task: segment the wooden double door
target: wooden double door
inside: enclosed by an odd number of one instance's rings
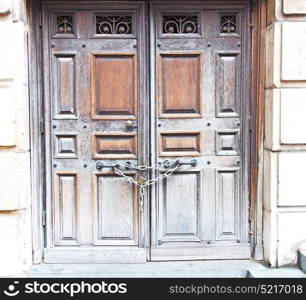
[[[248,25],[249,12],[248,1],[195,1],[191,2],[157,1],[102,1],[96,2],[44,2],[42,12],[46,171],[46,219],[45,226],[46,240],[44,259],[46,263],[85,263],[142,262],[154,260],[231,259],[250,257],[249,230],[249,127],[249,29]],[[176,165],[178,158],[184,166],[147,188],[142,200],[137,186],[114,172],[113,166],[119,163],[131,164],[131,168],[120,167],[125,175],[132,178],[154,179]],[[138,171],[132,167],[140,165],[154,166],[159,168]]]

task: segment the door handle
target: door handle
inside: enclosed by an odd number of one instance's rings
[[[166,160],[162,162],[160,162],[160,166],[161,165],[165,168],[169,168],[174,166],[178,166],[189,165],[192,167],[196,167],[198,163],[199,162],[195,159],[193,159],[189,161],[185,161],[181,159],[178,159],[174,161]]]
[[[122,168],[122,164],[119,162],[117,162],[113,164],[109,164],[109,165],[102,162],[103,161],[98,161],[96,164],[96,169],[100,171],[104,169],[104,168],[115,169],[113,168],[120,169]],[[125,162],[124,165],[125,170],[134,170],[132,163],[129,161],[127,162]]]
[[[133,130],[138,128],[138,125],[133,123],[133,122],[129,120],[129,121],[126,122],[126,129],[129,130]]]

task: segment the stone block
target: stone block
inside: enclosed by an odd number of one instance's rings
[[[306,35],[306,22],[283,22],[282,27],[282,46],[281,79],[284,81],[306,81],[306,39],[304,38]]]
[[[24,273],[29,269],[32,260],[31,241],[31,209],[29,208],[25,210],[9,212],[0,212],[0,238],[1,242],[0,253],[0,276],[24,276]]]
[[[30,201],[30,157],[29,153],[0,152],[0,210],[15,210],[24,208],[28,206]]]
[[[280,102],[281,106],[281,132],[280,136],[281,144],[306,144],[306,117],[306,89],[285,89],[281,90],[281,100]]]
[[[306,249],[306,212],[285,212],[279,213],[278,218],[278,266],[293,265],[297,265],[298,251],[302,249]]]
[[[306,187],[305,183],[306,161],[306,152],[293,152],[289,153],[279,153],[279,179],[278,196],[279,194],[278,203],[279,206],[306,206]]]
[[[0,82],[0,147],[5,146],[16,146],[16,107],[15,103],[14,92],[11,87],[4,87],[2,82],[2,88]]]
[[[300,269],[305,273],[306,273],[306,249],[305,251],[301,250],[300,252],[299,250],[298,257],[298,261]]]
[[[277,200],[278,172],[278,153],[273,152],[269,151],[265,150],[267,151],[264,151],[264,174],[263,197],[263,201],[264,209],[270,211],[276,209],[277,205]]]
[[[2,15],[6,15],[11,13],[12,5],[12,0],[0,0],[0,16]]]
[[[263,218],[264,218],[263,235],[264,255],[264,261],[272,267],[276,267],[277,263],[277,213],[273,211],[270,211],[264,210]]]
[[[26,77],[26,72],[27,64],[26,59],[27,55],[26,50],[26,42],[25,27],[22,22],[16,22],[14,23],[5,21],[7,22],[0,22],[0,31],[1,45],[5,45],[5,47],[1,46],[0,49],[0,81],[5,80],[11,80],[13,79],[18,82],[20,81],[24,84]]]
[[[267,60],[266,67],[266,87],[271,88],[280,87],[280,65],[281,57],[280,59],[281,49],[281,22],[276,22],[267,27],[266,36],[266,62]]]
[[[304,0],[283,0],[283,13],[289,15],[293,14],[296,15],[301,15],[306,14],[306,1]]]
[[[266,149],[273,150],[279,150],[280,146],[279,140],[280,130],[279,126],[280,122],[280,89],[267,89],[265,97],[265,145]]]

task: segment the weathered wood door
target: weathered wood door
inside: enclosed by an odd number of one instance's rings
[[[144,262],[148,260],[173,260],[216,258],[245,258],[250,256],[248,232],[248,162],[249,148],[248,116],[249,112],[248,67],[248,1],[227,1],[216,4],[211,1],[196,1],[187,5],[182,2],[166,1],[150,1],[66,2],[44,2],[43,12],[44,109],[45,113],[46,191],[46,242],[44,257],[46,263]],[[132,165],[153,165],[175,163],[178,159],[185,164],[179,170],[147,189],[141,204],[138,188],[113,172],[112,166],[120,162],[128,162]],[[158,171],[123,170],[124,174],[133,178],[155,178],[168,169],[163,167]]]
[[[151,97],[154,107],[152,115],[152,128],[156,128],[152,138],[155,159],[160,161],[180,159],[185,162],[196,161],[196,166],[186,166],[154,187],[152,198],[152,233],[151,256],[152,260],[223,258],[241,258],[250,256],[250,250],[248,234],[248,150],[250,139],[247,120],[249,100],[248,77],[248,12],[247,1],[225,1],[218,4],[214,1],[199,1],[195,3],[159,3],[151,5],[151,48],[154,54],[151,61],[152,68]]]

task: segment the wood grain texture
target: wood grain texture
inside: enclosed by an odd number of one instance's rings
[[[137,188],[123,178],[113,174],[105,174],[101,175],[96,175],[94,187],[93,198],[95,215],[94,232],[95,245],[137,245],[138,241],[138,197]]]
[[[239,180],[238,169],[232,170],[217,170],[216,185],[217,189],[216,208],[216,240],[235,240],[239,239],[238,235],[238,228],[240,228],[239,219],[238,212],[239,214],[239,199],[238,195],[239,183],[238,185]]]
[[[159,231],[161,235],[159,239],[161,243],[169,241],[177,242],[188,241],[200,241],[199,233],[201,225],[200,214],[200,203],[201,203],[199,186],[200,182],[199,173],[193,172],[176,173],[162,182],[160,204],[159,202],[160,227]]]
[[[238,53],[218,53],[216,59],[217,60],[216,67],[216,74],[217,78],[216,85],[216,102],[217,116],[222,117],[235,117],[239,116],[240,108],[240,96],[239,65],[238,60],[239,58]]]
[[[75,54],[63,53],[56,53],[54,56],[54,69],[55,67],[54,76],[54,87],[53,91],[55,99],[54,98],[55,110],[55,117],[66,117],[64,118],[76,117],[77,112],[76,101],[76,58]]]
[[[126,53],[114,52],[108,53],[96,52],[92,54],[91,76],[92,96],[92,113],[93,119],[135,119],[137,115],[138,90],[137,73],[137,59],[135,53]]]
[[[202,132],[182,131],[168,131],[166,132],[160,132],[159,148],[160,156],[200,156],[202,151]]]
[[[67,133],[57,133],[54,137],[55,141],[54,142],[54,157],[57,158],[77,158],[78,156],[78,147],[79,149],[78,140],[78,134],[76,133],[69,133],[65,132]]]
[[[93,135],[93,144],[92,151],[94,159],[133,159],[137,158],[137,134],[119,133],[108,133],[100,134],[102,133],[97,133]]]
[[[79,245],[79,208],[79,186],[78,177],[77,173],[57,173],[56,177],[57,176],[55,184],[55,216],[54,214],[55,222],[55,245]]]
[[[160,117],[169,118],[192,118],[201,116],[203,108],[203,71],[203,60],[201,52],[161,52],[158,57],[158,98],[160,114]]]

